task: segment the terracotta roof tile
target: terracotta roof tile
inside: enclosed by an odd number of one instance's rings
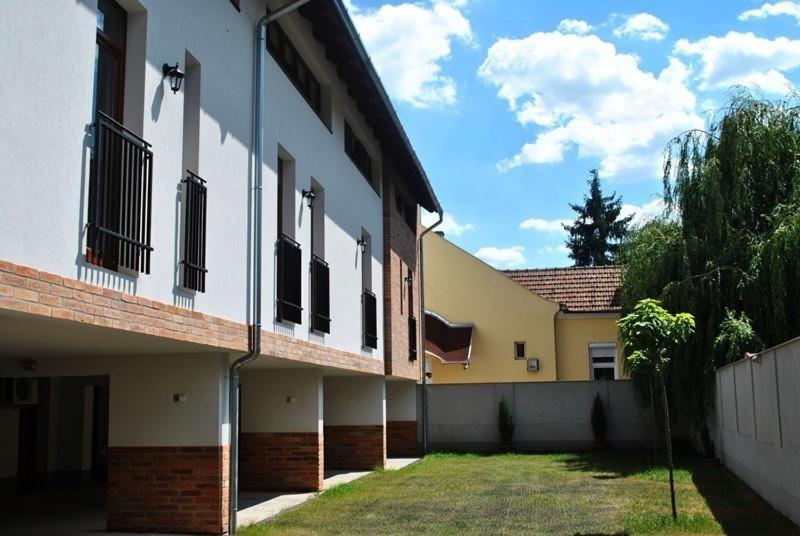
[[[620,312],[621,273],[623,269],[619,266],[601,266],[599,267],[579,267],[509,270],[502,271],[504,274],[521,285],[547,299],[561,304],[564,312]]]

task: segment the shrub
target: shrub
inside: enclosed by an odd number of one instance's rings
[[[591,423],[594,436],[597,441],[604,441],[607,433],[607,422],[603,403],[598,392],[596,394],[593,401],[591,412]]]
[[[501,443],[504,445],[511,445],[515,426],[513,422],[513,417],[507,401],[503,396],[499,402],[498,427]]]

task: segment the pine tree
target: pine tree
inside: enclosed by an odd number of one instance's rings
[[[619,245],[626,235],[633,216],[620,218],[623,200],[614,193],[610,196],[603,196],[598,171],[593,168],[589,182],[589,195],[585,196],[583,205],[570,204],[571,209],[578,214],[572,225],[564,225],[564,228],[569,234],[566,244],[570,251],[569,257],[575,261],[575,266],[602,266],[614,263]]]

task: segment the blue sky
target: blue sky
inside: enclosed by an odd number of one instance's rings
[[[767,98],[781,98],[800,83],[800,2],[709,1],[637,2],[630,1],[440,0],[399,1],[349,0],[349,10],[445,210],[445,235],[464,249],[501,268],[569,266],[559,222],[573,217],[567,203],[581,201],[591,168],[600,168],[604,191],[622,194],[627,211],[641,221],[660,211],[660,163],[665,141],[685,130],[704,126],[711,110],[724,103],[732,85],[742,85]]]

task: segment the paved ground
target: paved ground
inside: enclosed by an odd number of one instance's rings
[[[127,534],[105,532],[105,487],[100,486],[86,490],[33,492],[4,497],[0,501],[0,535],[5,536],[110,536],[127,536]],[[314,497],[316,493],[242,493],[240,497],[239,526],[258,523],[305,502]],[[367,475],[370,471],[356,472],[338,472],[326,472],[325,487],[329,488],[338,484],[349,482]],[[389,459],[388,469],[397,469],[414,463],[417,459]],[[135,536],[149,536],[143,533]]]

